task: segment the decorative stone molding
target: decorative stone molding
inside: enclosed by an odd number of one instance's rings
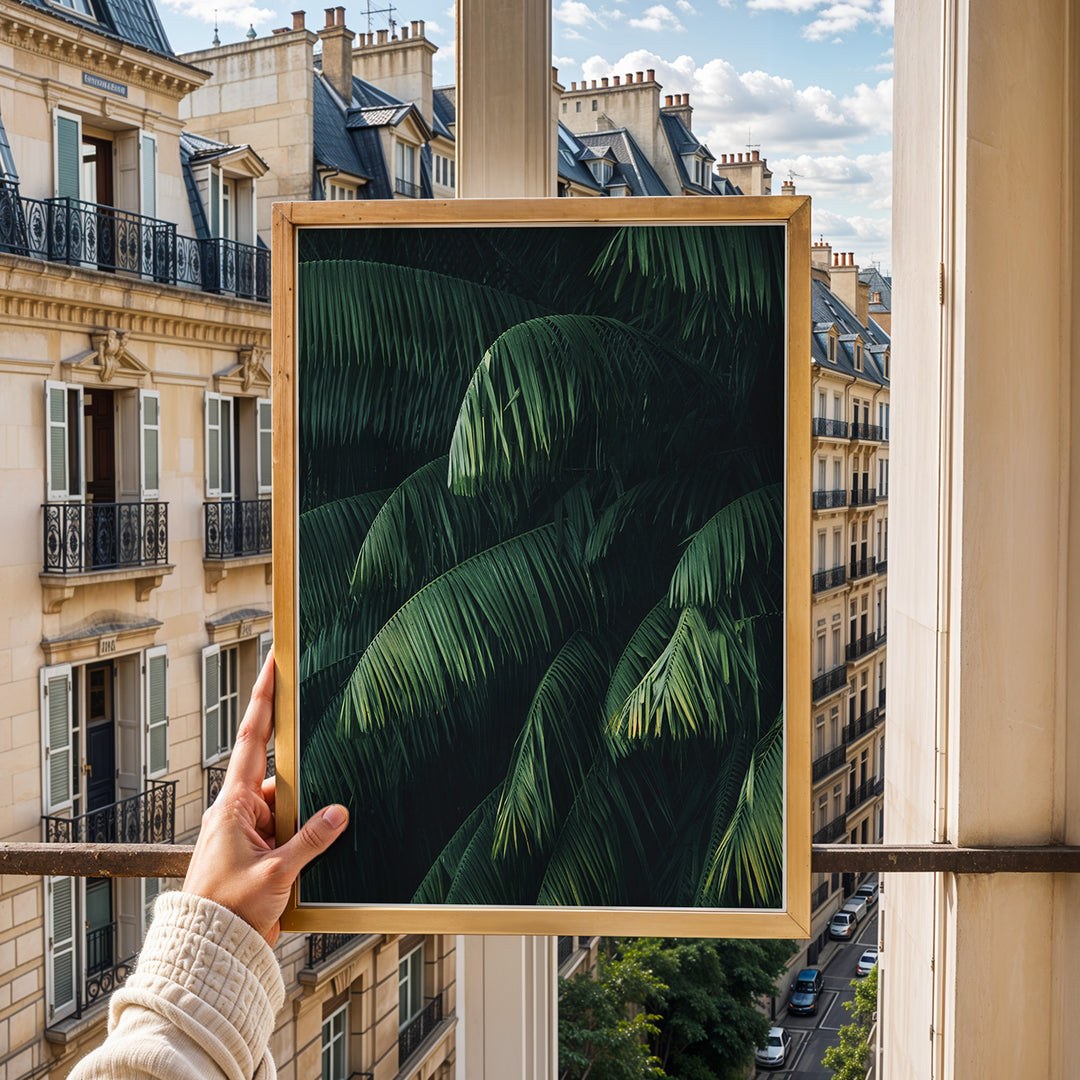
[[[92,349],[67,362],[75,379],[81,382],[115,383],[119,385],[138,385],[144,382],[150,373],[149,367],[130,352],[127,343],[133,331],[110,328],[89,333]]]
[[[208,617],[205,622],[210,644],[227,644],[246,639],[270,630],[272,626],[272,612],[265,609],[246,607]]]
[[[84,625],[51,639],[42,639],[41,646],[47,664],[89,662],[99,657],[118,655],[139,651],[154,645],[157,631],[164,624],[154,618],[136,619],[114,612],[101,612]]]
[[[264,566],[264,579],[266,585],[271,585],[273,580],[272,571],[272,553],[265,553],[259,555],[229,559],[203,559],[205,591],[209,593],[216,593],[218,586],[228,575],[231,570],[260,565]]]
[[[136,601],[141,602],[147,599],[152,591],[161,585],[165,576],[171,574],[176,567],[172,564],[151,567],[140,567],[75,574],[58,574],[40,573],[39,577],[42,587],[42,611],[47,614],[57,614],[64,604],[74,596],[77,589],[90,585],[132,580],[134,584]]]
[[[365,957],[366,953],[379,943],[383,936],[378,934],[357,935],[355,942],[336,952],[316,967],[303,967],[297,979],[304,988],[304,996],[317,995],[329,983],[332,988],[329,996],[340,994],[357,979],[369,962]]]
[[[267,349],[255,342],[238,349],[238,363],[213,377],[215,391],[236,396],[265,396],[269,393],[271,382],[270,373],[266,366]]]

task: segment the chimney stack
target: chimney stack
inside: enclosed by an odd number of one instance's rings
[[[784,195],[794,196],[796,193],[795,183],[790,179],[782,182],[781,194]]]
[[[428,125],[434,124],[433,97],[432,58],[437,48],[425,37],[425,20],[409,20],[407,24],[403,21],[392,37],[386,29],[361,34],[352,55],[353,72],[359,77],[377,86],[403,101],[414,103]],[[557,80],[557,70],[552,67],[552,77]]]
[[[655,81],[655,69],[646,69],[646,81],[650,82]]]
[[[325,8],[326,26],[317,33],[322,45],[322,67],[323,75],[338,94],[345,102],[347,106],[351,106],[353,90],[352,83],[353,73],[352,54],[354,35],[345,25],[345,7]]]
[[[292,27],[293,30],[301,30],[305,29],[305,11],[299,10],[291,13],[293,22]]]

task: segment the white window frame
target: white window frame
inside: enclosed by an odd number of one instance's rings
[[[139,178],[139,196],[140,214],[154,218],[158,217],[159,194],[158,187],[158,147],[156,135],[141,128],[139,132],[138,156]],[[153,162],[151,179],[152,183],[152,194],[153,206],[147,206],[146,187],[147,178],[145,174],[147,167],[146,155],[148,142],[153,148]]]
[[[206,498],[234,498],[233,475],[234,471],[233,452],[233,441],[236,419],[233,396],[207,391],[204,395],[204,456],[205,488]],[[216,484],[212,482],[211,461],[216,463],[218,475]],[[217,403],[217,422],[211,420],[212,406]],[[212,437],[216,433],[216,451],[212,444]],[[227,425],[222,422],[226,412],[228,416]]]
[[[57,107],[52,110],[52,142],[53,164],[53,195],[59,197],[59,152],[58,133],[59,129],[58,120],[62,118],[74,122],[77,126],[78,166],[77,170],[78,192],[75,198],[81,198],[82,192],[81,176],[82,164],[82,145],[83,123],[81,115]]]
[[[45,381],[45,468],[46,502],[72,502],[83,501],[85,489],[85,449],[83,435],[83,415],[84,391],[82,385],[50,380]],[[62,489],[52,487],[54,456],[52,442],[52,432],[55,427],[63,430],[63,461],[64,485]],[[72,479],[69,466],[71,442],[74,438],[76,443],[79,473],[76,491],[72,491]],[[64,413],[61,422],[53,421],[51,414],[52,396],[57,393],[62,394],[64,401]],[[73,392],[76,396],[76,431],[72,431],[69,422],[69,397]]]
[[[169,767],[168,646],[161,645],[147,649],[144,653],[143,673],[144,707],[143,715],[145,744],[143,757],[145,773],[148,779],[156,779],[168,773]],[[156,770],[153,766],[153,757],[151,749],[155,733],[159,728],[163,730],[164,745],[163,762]],[[153,665],[160,661],[164,662],[160,672],[162,683],[159,706],[154,699],[154,680],[152,676]]]
[[[266,495],[272,493],[272,416],[273,412],[271,398],[256,398],[256,451],[257,473],[257,494]]]
[[[398,1022],[399,1030],[403,1029],[423,1011],[424,1005],[423,983],[424,967],[424,943],[422,942],[399,959],[398,976],[398,992],[399,1011]],[[402,987],[406,987],[406,1001],[412,998],[414,981],[418,990],[416,995],[418,1004],[415,1010],[402,1017],[400,1007]],[[414,957],[416,960],[414,972]]]
[[[44,878],[44,925],[46,1004],[45,1026],[50,1026],[72,1014],[76,1008],[80,973],[76,936],[78,932],[77,915],[78,882],[75,878],[57,876]],[[58,963],[70,955],[70,996],[64,994],[62,1000],[58,1000],[57,971]],[[58,926],[56,915],[62,909],[68,917]],[[63,926],[67,922],[67,935],[62,937],[56,936]]]
[[[348,1070],[349,1002],[347,1000],[323,1020],[321,1029],[322,1037],[322,1080],[345,1080],[349,1074]],[[334,1050],[337,1045],[341,1045],[341,1063],[340,1072],[334,1073],[333,1068]],[[339,1025],[339,1030],[334,1030],[336,1025]]]
[[[202,649],[201,660],[201,722],[202,764],[204,768],[215,764],[223,757],[218,743],[217,734],[220,730],[220,645],[210,644]],[[209,735],[211,729],[215,734],[211,748]]]
[[[41,667],[39,674],[42,760],[42,810],[45,817],[71,809],[74,804],[72,723],[73,719],[73,680],[71,663]],[[62,683],[66,688],[66,704],[64,726],[64,743],[58,747],[53,738],[52,707],[56,700],[55,693]],[[58,755],[61,759],[55,783],[53,777],[53,766]],[[50,686],[54,692],[50,698]]]
[[[155,501],[160,499],[161,481],[161,404],[159,391],[140,389],[138,402],[139,418],[139,452],[140,496],[142,501]],[[150,440],[155,446],[156,469],[155,484],[149,484],[147,476],[147,449]],[[147,420],[147,404],[150,400],[154,402],[154,421]]]

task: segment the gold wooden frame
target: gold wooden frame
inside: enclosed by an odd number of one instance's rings
[[[804,938],[810,935],[811,778],[810,773],[810,336],[811,330],[810,201],[806,196],[745,197],[714,198],[532,199],[276,203],[273,209],[272,243],[273,461],[273,567],[276,677],[276,832],[279,845],[297,832],[298,697],[297,642],[298,570],[297,400],[295,383],[297,231],[303,228],[517,225],[546,226],[633,224],[783,224],[786,228],[787,369],[784,534],[785,550],[785,732],[784,906],[774,909],[518,907],[431,905],[301,905],[295,884],[280,925],[287,931],[485,934],[558,934],[566,932],[621,935]]]

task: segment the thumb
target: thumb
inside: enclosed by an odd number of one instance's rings
[[[300,870],[316,857],[326,851],[343,832],[348,822],[348,811],[344,806],[333,804],[312,816],[288,842],[276,851],[294,879]]]

